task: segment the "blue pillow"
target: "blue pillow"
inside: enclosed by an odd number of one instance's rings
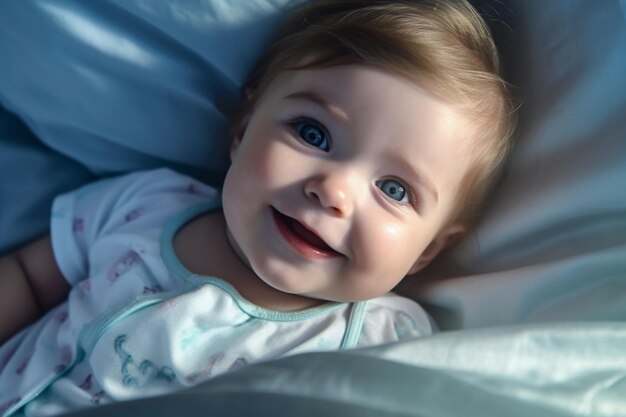
[[[228,163],[226,134],[230,112],[239,98],[239,89],[249,70],[260,54],[285,10],[297,3],[289,0],[232,2],[218,1],[149,2],[138,0],[115,0],[92,2],[76,0],[3,1],[0,7],[0,54],[4,63],[0,67],[0,103],[25,121],[37,136],[51,148],[78,161],[94,173],[103,175],[170,164],[209,175],[222,175]]]
[[[243,2],[212,0],[153,2],[138,0],[34,0],[0,2],[0,107],[4,107],[0,119],[0,253],[45,232],[49,218],[50,201],[55,194],[71,189],[93,178],[161,166],[169,166],[219,186],[228,163],[228,114],[238,101],[240,86],[286,12],[303,0],[250,0]]]

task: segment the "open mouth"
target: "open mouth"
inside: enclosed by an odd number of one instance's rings
[[[341,256],[341,254],[330,247],[315,233],[298,221],[281,213],[272,207],[272,212],[274,220],[280,232],[287,242],[298,252],[302,255],[309,258],[317,259],[335,257]]]

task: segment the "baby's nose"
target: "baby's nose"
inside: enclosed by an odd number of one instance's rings
[[[341,217],[347,217],[351,215],[353,211],[353,197],[350,186],[347,180],[338,175],[325,175],[307,181],[304,191],[307,196],[317,202],[324,208],[328,209],[334,216]]]

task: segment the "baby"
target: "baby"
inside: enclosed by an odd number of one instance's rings
[[[471,227],[508,151],[514,116],[505,84],[498,74],[497,54],[491,36],[477,13],[466,1],[317,1],[293,15],[248,80],[243,108],[234,119],[230,165],[221,194],[196,180],[164,169],[104,180],[54,200],[50,235],[0,260],[0,341],[0,409],[6,416],[22,410],[27,415],[53,415],[96,404],[167,393],[255,361],[306,351],[358,347],[429,334],[432,328],[424,311],[414,302],[389,292],[406,276],[419,271]]]

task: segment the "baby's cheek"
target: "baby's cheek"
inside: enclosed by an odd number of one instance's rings
[[[252,157],[248,168],[249,170],[249,175],[252,176],[254,181],[261,181],[266,183],[268,179],[275,175],[275,173],[279,168],[280,161],[273,155],[269,152],[265,151],[258,151],[253,159]]]
[[[289,146],[278,142],[274,142],[269,144],[262,149],[258,149],[255,156],[251,161],[250,174],[255,176],[255,180],[267,185],[279,186],[288,184],[300,174],[302,173],[301,167],[297,166],[299,158],[292,151]]]
[[[360,222],[352,228],[350,235],[350,246],[354,252],[351,257],[357,261],[359,272],[363,274],[372,274],[389,255],[392,251],[389,247],[389,243],[392,239],[393,233],[389,233],[388,227],[376,223],[376,219],[370,218]]]
[[[256,147],[247,149],[239,155],[239,158],[234,161],[229,170],[227,179],[230,179],[233,184],[235,184],[240,192],[247,192],[248,189],[254,190],[258,183],[262,183],[266,181],[270,162],[264,153],[258,152]]]
[[[377,228],[376,233],[371,233],[368,244],[368,252],[375,253],[380,265],[384,264],[387,270],[392,269],[401,275],[404,270],[408,269],[419,256],[424,248],[423,241],[418,237],[419,233],[406,226],[390,223],[392,224],[382,224]]]
[[[397,225],[383,225],[382,230],[383,234],[389,239],[394,240],[399,239],[401,234],[401,230],[399,226]]]

